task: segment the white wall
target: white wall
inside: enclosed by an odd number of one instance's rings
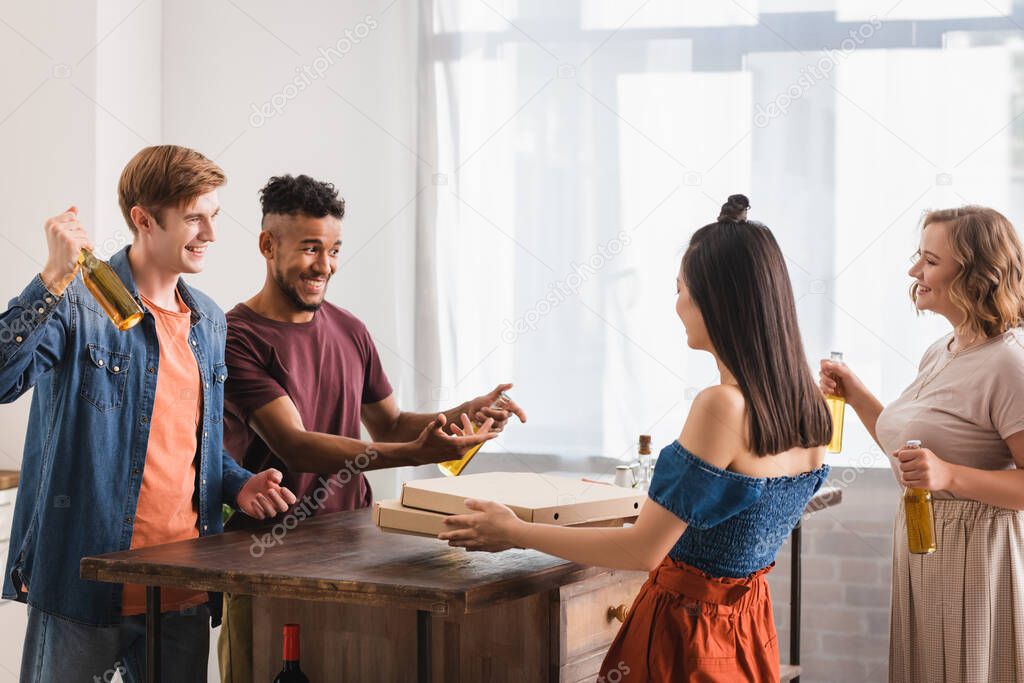
[[[16,295],[41,268],[46,256],[45,241],[41,228],[44,218],[62,211],[70,204],[77,204],[85,216],[94,212],[95,164],[95,128],[98,111],[89,98],[95,90],[94,59],[80,60],[96,42],[96,8],[90,3],[69,4],[59,9],[42,3],[5,3],[0,28],[0,93],[0,143],[7,169],[0,187],[0,205],[5,206],[0,229],[0,244],[6,257],[0,272],[0,290],[5,300]],[[28,411],[27,396],[14,405],[0,408],[0,468],[19,469]]]
[[[219,225],[218,243],[208,253],[206,271],[193,281],[226,309],[254,294],[264,281],[264,263],[257,250],[260,214],[258,191],[272,174],[303,173],[335,183],[347,201],[340,269],[330,284],[328,299],[360,316],[375,337],[385,368],[401,399],[412,372],[412,259],[416,158],[406,147],[415,149],[415,4],[364,0],[342,3],[319,0],[295,6],[269,2],[230,3],[189,0],[163,4],[162,140],[193,147],[216,159],[229,176],[220,197],[225,215]],[[372,474],[375,487],[385,496],[394,490],[394,472]],[[275,99],[279,111],[268,117],[254,115],[254,110]],[[326,66],[322,78],[310,79],[301,69]],[[304,89],[286,90],[296,77],[311,84]],[[337,47],[350,34],[353,41]],[[334,60],[325,61],[321,48]]]

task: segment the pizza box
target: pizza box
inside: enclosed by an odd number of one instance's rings
[[[399,500],[386,500],[374,502],[374,521],[377,526],[385,530],[431,536],[436,536],[448,530],[443,521],[448,515],[403,507]]]
[[[376,502],[374,506],[374,523],[384,531],[398,533],[434,537],[446,531],[453,530],[444,524],[444,520],[448,515],[403,506],[399,500],[386,500]],[[635,521],[635,515],[627,518],[594,521],[572,526],[605,527],[622,526],[623,523]]]
[[[469,512],[463,501],[469,498],[495,501],[509,506],[523,521],[567,526],[597,521],[624,519],[636,517],[645,498],[645,492],[563,475],[528,473],[493,472],[406,482],[403,486],[401,502],[404,507],[445,514],[458,514]]]

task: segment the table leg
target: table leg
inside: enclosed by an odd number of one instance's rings
[[[790,664],[799,667],[801,656],[801,569],[802,551],[801,547],[802,535],[802,521],[796,524],[791,535],[791,575],[790,586],[791,594],[790,607],[791,611],[790,620]],[[800,676],[794,678],[792,683],[799,683]]]
[[[424,610],[417,610],[417,683],[429,683],[432,679],[432,663],[431,659],[432,647],[432,615],[430,611]]]
[[[146,653],[147,683],[159,683],[161,670],[161,599],[159,586],[147,586],[146,591],[147,600],[146,611],[146,622],[147,636]]]

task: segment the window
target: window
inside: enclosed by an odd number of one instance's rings
[[[797,0],[681,5],[671,2],[437,2],[430,52],[435,77],[437,130],[437,265],[439,275],[444,384],[456,397],[509,377],[517,384],[512,393],[529,410],[529,428],[511,427],[497,443],[512,452],[629,457],[641,432],[663,444],[678,435],[695,392],[718,379],[709,356],[689,351],[674,306],[674,280],[683,249],[693,231],[714,218],[727,195],[740,191],[752,197],[751,216],[770,225],[786,252],[811,368],[832,349],[845,351],[848,361],[884,402],[893,400],[912,379],[924,348],[949,328],[943,320],[913,314],[907,273],[923,210],[967,203],[990,204],[1015,217],[1020,193],[1022,18],[1005,2],[935,2],[912,0],[873,3]],[[844,453],[832,463],[883,467],[886,461],[851,413],[847,421]]]

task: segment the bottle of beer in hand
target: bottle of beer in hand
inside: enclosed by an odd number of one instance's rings
[[[470,448],[461,458],[442,462],[436,465],[445,476],[458,476],[482,447],[484,443],[480,443]],[[501,393],[498,399],[490,405],[491,408],[501,408],[508,404],[511,400],[507,394]],[[480,425],[473,422],[473,434]]]
[[[826,396],[826,401],[832,420],[833,427],[832,438],[827,448],[827,453],[838,453],[842,451],[844,421],[846,401],[842,391],[841,381],[836,378],[837,388],[834,394]],[[843,363],[843,352],[833,351],[829,360],[835,363]]]
[[[283,668],[272,683],[310,683],[308,679],[301,670],[299,662],[300,656],[300,637],[298,624],[285,624],[283,628]]]
[[[931,490],[909,487],[904,490],[903,501],[907,532],[908,547],[910,553],[926,555],[934,553],[937,549]],[[910,449],[921,448],[922,444],[921,440],[908,440],[905,444],[905,448]]]
[[[78,258],[84,283],[111,320],[120,331],[126,331],[143,319],[143,312],[138,303],[132,296],[110,265],[98,258],[89,249],[82,249]]]
[[[76,258],[66,266],[81,271],[84,284],[119,331],[126,331],[142,320],[144,313],[139,304],[109,264],[96,257],[89,248],[81,248]],[[66,287],[74,276],[73,271],[64,282],[59,284],[62,290]],[[69,213],[77,217],[77,207],[71,205],[65,215]]]

